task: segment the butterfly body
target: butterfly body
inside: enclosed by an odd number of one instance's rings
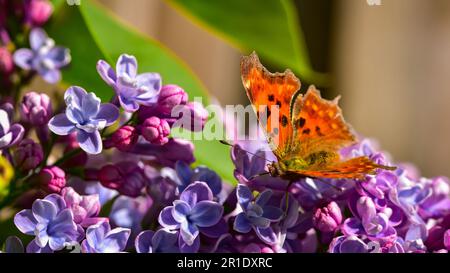
[[[293,181],[304,177],[327,178],[344,178],[361,179],[367,174],[374,174],[378,168],[391,170],[396,168],[378,164],[366,157],[360,157],[342,160],[339,154],[340,149],[356,142],[356,140],[351,128],[344,120],[340,109],[337,104],[339,98],[329,101],[321,98],[320,93],[314,86],[310,86],[305,95],[300,92],[300,81],[289,69],[282,73],[271,73],[261,64],[255,52],[250,55],[242,58],[241,65],[241,71],[242,81],[257,117],[272,150],[277,157],[277,161],[268,165],[269,173],[273,176],[278,176]]]

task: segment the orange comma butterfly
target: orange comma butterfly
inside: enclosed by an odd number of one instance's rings
[[[339,155],[339,150],[344,147],[355,143],[355,137],[350,127],[343,119],[341,110],[337,104],[338,98],[332,101],[321,98],[320,93],[314,86],[310,86],[305,95],[300,93],[300,80],[288,69],[283,73],[271,73],[261,64],[257,55],[253,52],[250,56],[244,56],[241,61],[241,75],[243,84],[257,116],[258,122],[265,133],[270,146],[277,158],[277,162],[273,162],[268,166],[270,174],[292,181],[305,177],[320,178],[335,178],[362,179],[367,174],[374,174],[377,169],[393,170],[396,168],[377,164],[365,156],[358,157],[347,160],[342,160]]]

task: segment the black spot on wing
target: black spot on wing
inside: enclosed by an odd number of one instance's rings
[[[281,125],[284,127],[286,127],[288,122],[288,120],[286,116],[284,114],[281,118]]]

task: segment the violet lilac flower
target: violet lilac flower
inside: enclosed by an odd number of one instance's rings
[[[172,206],[167,207],[162,210],[159,216],[159,222],[162,226],[171,230],[180,230],[179,245],[181,252],[197,252],[200,246],[200,239],[199,237],[201,229],[211,227],[219,223],[223,213],[223,207],[219,204],[213,201],[213,194],[205,182],[195,182],[187,187],[180,195],[180,200],[175,200]]]
[[[82,253],[116,253],[123,252],[127,244],[128,239],[130,234],[130,229],[124,228],[119,228],[111,229],[110,225],[107,220],[102,222],[98,223],[87,228],[86,233],[86,239],[82,243]]]
[[[66,91],[64,97],[67,107],[66,112],[55,116],[49,121],[49,126],[50,130],[59,135],[67,135],[73,132],[77,133],[77,140],[81,149],[90,154],[97,154],[101,152],[103,146],[101,136],[99,131],[112,124],[119,118],[119,110],[115,105],[108,103],[101,104],[100,99],[93,93],[87,93],[82,87],[73,86]]]
[[[31,49],[26,48],[22,48],[15,51],[13,57],[16,65],[25,70],[32,70],[37,72],[46,82],[53,84],[59,82],[61,78],[61,74],[60,69],[69,64],[71,59],[69,49],[59,46],[55,46],[55,42],[47,36],[47,34],[43,29],[37,28],[31,29],[29,40]]]
[[[121,54],[116,65],[116,71],[114,71],[108,63],[102,60],[98,61],[97,66],[97,71],[105,82],[114,89],[121,105],[127,112],[134,112],[138,110],[140,105],[150,105],[156,102],[161,88],[161,76],[157,73],[148,73],[138,74],[138,65],[135,57],[127,54]]]
[[[0,109],[0,150],[3,149],[8,148],[14,145],[20,141],[21,141],[25,131],[22,125],[15,123],[17,124],[11,124],[11,117],[8,113],[8,112],[2,109]]]
[[[283,211],[279,208],[268,204],[269,200],[272,196],[273,192],[270,190],[266,190],[258,195],[253,202],[253,195],[250,189],[246,185],[239,184],[236,192],[239,205],[242,210],[242,212],[237,215],[234,222],[234,230],[235,230],[241,233],[248,233],[253,229],[259,238],[264,242],[270,244],[275,244],[277,239],[275,233],[271,227],[271,223],[280,221],[283,216]]]
[[[159,229],[158,231],[154,232],[150,230],[143,231],[136,237],[135,242],[135,246],[137,253],[179,253],[178,243],[177,242],[179,237],[178,232],[165,229]]]
[[[369,246],[359,238],[356,236],[352,235],[350,236],[342,236],[334,238],[329,247],[329,252],[334,253],[368,253],[369,251]]]
[[[32,252],[40,251],[43,249],[47,249],[44,251],[55,251],[63,249],[66,243],[77,241],[80,236],[80,232],[75,223],[74,220],[72,211],[66,207],[66,203],[60,195],[52,194],[42,199],[38,199],[33,202],[32,209],[25,209],[17,213],[14,218],[14,222],[17,228],[23,233],[36,236],[27,248],[27,252],[32,249]]]

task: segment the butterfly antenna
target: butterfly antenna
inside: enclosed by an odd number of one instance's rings
[[[266,158],[254,153],[244,150],[247,153],[262,159],[268,162],[273,163],[273,161],[266,159]],[[234,145],[224,140],[219,140],[219,142],[225,145],[232,147],[234,147]],[[260,175],[266,174],[267,173],[264,173]]]
[[[249,181],[254,179],[258,177],[270,174],[269,172],[262,172],[264,173],[256,174],[252,176],[248,179]]]

